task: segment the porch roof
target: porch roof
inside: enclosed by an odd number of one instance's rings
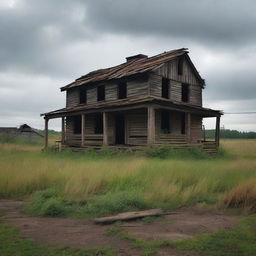
[[[223,114],[223,112],[219,110],[215,110],[198,106],[192,105],[188,103],[172,101],[168,99],[161,98],[155,97],[138,97],[136,98],[127,98],[126,100],[122,99],[115,100],[106,102],[104,101],[85,105],[81,104],[77,106],[66,108],[64,108],[49,112],[41,114],[41,116],[44,116],[49,119],[85,113],[116,111],[126,110],[143,107],[154,104],[156,108],[167,108],[174,111],[188,112],[203,116],[204,117],[214,117],[219,116]]]

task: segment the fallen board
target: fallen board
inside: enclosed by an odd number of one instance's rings
[[[129,212],[121,213],[116,215],[105,217],[98,218],[94,219],[94,222],[98,224],[102,224],[111,223],[117,221],[124,221],[128,220],[141,218],[151,216],[157,216],[162,215],[164,214],[162,210],[160,209],[152,209],[150,210],[141,211],[133,212]]]

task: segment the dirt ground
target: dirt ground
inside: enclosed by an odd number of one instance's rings
[[[33,217],[25,215],[20,209],[23,205],[23,201],[5,200],[0,200],[0,211],[4,212],[3,220],[8,224],[19,229],[22,235],[27,238],[30,238],[39,243],[47,246],[66,245],[77,247],[111,247],[116,248],[119,256],[133,256],[140,255],[141,251],[131,248],[128,242],[111,236],[107,236],[106,233],[113,225],[95,225],[92,221],[88,220],[65,218],[45,218]],[[163,240],[168,240],[170,241],[192,237],[198,234],[202,233],[218,231],[220,229],[232,229],[236,224],[239,217],[202,209],[193,207],[195,208],[185,208],[171,213],[158,220],[151,223],[146,223],[142,221],[131,221],[121,225],[122,230],[130,232],[137,238]],[[188,255],[183,252],[178,251],[170,248],[159,249],[158,256],[175,256]]]

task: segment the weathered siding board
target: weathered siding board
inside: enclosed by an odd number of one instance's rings
[[[143,109],[139,110],[129,111],[126,115],[127,133],[127,143],[130,145],[146,145],[147,141],[147,111],[146,109]]]
[[[202,117],[195,115],[191,115],[191,143],[197,143],[202,140]]]
[[[79,89],[77,88],[73,89],[67,90],[66,95],[66,107],[73,107],[78,105],[79,103],[80,97],[79,93]]]
[[[149,91],[148,88],[148,81],[138,81],[134,80],[132,81],[128,81],[127,84],[127,97],[136,97],[147,96]]]
[[[97,87],[91,87],[87,89],[87,104],[96,103],[97,101]]]
[[[117,95],[117,83],[108,83],[107,85],[106,83],[105,90],[105,100],[108,101],[112,100],[116,100],[118,96]]]

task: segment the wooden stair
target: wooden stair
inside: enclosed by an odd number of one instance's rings
[[[215,141],[206,141],[202,142],[202,148],[207,154],[212,155],[216,155],[218,150],[218,149],[217,145]]]

